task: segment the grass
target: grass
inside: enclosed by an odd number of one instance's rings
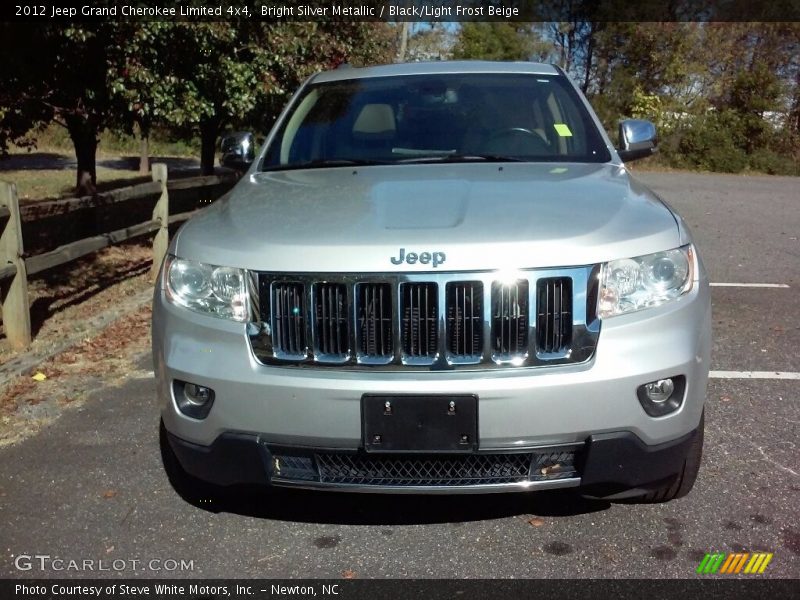
[[[198,138],[180,139],[166,131],[154,130],[149,138],[149,151],[151,155],[179,157],[200,157],[200,142]],[[139,151],[139,140],[132,135],[127,135],[109,130],[105,130],[100,134],[97,152],[98,159],[109,156],[130,155],[136,155]],[[64,153],[73,156],[73,148],[72,143],[65,129],[59,125],[51,123],[48,127],[35,134],[37,151]],[[24,149],[17,152],[25,152]]]
[[[65,128],[52,124],[36,134],[37,145],[32,151],[11,146],[8,158],[0,161],[0,180],[16,183],[20,200],[28,202],[74,196],[76,172],[73,147]],[[139,141],[133,137],[105,130],[100,136],[100,141],[97,151],[97,189],[101,192],[150,180],[149,176],[138,174]],[[195,139],[185,140],[174,139],[166,132],[154,131],[150,139],[149,150],[151,158],[166,159],[171,169],[191,167],[200,153],[199,141]]]
[[[74,195],[76,175],[74,169],[47,169],[27,170],[18,170],[0,171],[0,179],[17,184],[18,195],[21,202],[26,202],[67,197]],[[149,176],[142,176],[136,171],[124,171],[99,167],[97,171],[97,185],[98,191],[105,191],[149,180]]]

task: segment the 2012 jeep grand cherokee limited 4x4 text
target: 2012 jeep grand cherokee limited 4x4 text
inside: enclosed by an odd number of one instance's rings
[[[231,194],[188,222],[173,239],[154,295],[153,352],[162,408],[162,451],[172,468],[191,480],[220,484],[253,483],[332,490],[434,493],[514,491],[575,487],[588,496],[661,501],[685,495],[697,477],[703,439],[703,411],[710,355],[710,304],[707,277],[685,224],[669,206],[630,176],[623,162],[651,154],[656,130],[647,121],[622,121],[617,150],[581,93],[560,68],[532,63],[443,62],[339,69],[314,76],[301,87],[277,121],[258,156]]]

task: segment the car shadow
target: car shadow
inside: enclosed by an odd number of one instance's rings
[[[206,489],[207,499],[181,494],[183,498],[198,508],[215,513],[222,512],[263,519],[297,522],[345,525],[401,525],[469,522],[521,516],[567,517],[606,510],[612,505],[609,501],[585,499],[572,490],[561,490],[491,494],[446,495],[370,494],[274,489],[256,486],[233,486],[229,488]]]

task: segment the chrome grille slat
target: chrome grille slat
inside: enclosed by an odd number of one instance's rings
[[[387,362],[392,360],[394,356],[391,294],[391,285],[387,283],[361,283],[356,285],[356,318],[358,330],[357,339],[359,357]]]
[[[438,339],[438,308],[437,287],[436,283],[405,283],[401,285],[400,300],[400,305],[402,309],[402,322],[401,331],[403,355],[405,359],[432,359],[437,355]]]
[[[508,282],[493,282],[492,287],[492,327],[493,351],[497,360],[517,361],[526,357],[528,352],[528,307],[529,303],[528,292],[528,283],[525,279]]]
[[[544,278],[537,281],[537,352],[541,354],[563,353],[571,341],[572,327],[572,280],[568,278]]]
[[[460,361],[479,361],[483,353],[483,284],[479,281],[469,281],[448,283],[446,299],[447,315],[447,332],[448,338],[447,349],[452,360]]]
[[[315,317],[313,333],[315,353],[322,356],[326,360],[346,360],[349,356],[349,319],[347,315],[347,288],[345,284],[323,282],[314,284],[313,293],[313,308]]]
[[[303,283],[291,282],[282,282],[273,284],[272,294],[274,310],[273,319],[275,326],[275,337],[274,344],[276,351],[290,357],[305,357],[307,353],[305,315],[306,311],[305,302],[305,291]]]
[[[247,328],[254,356],[263,364],[290,366],[334,366],[348,369],[486,369],[546,366],[586,362],[594,353],[601,325],[596,315],[596,266],[554,269],[520,270],[510,279],[495,272],[393,274],[314,274],[254,273],[251,293],[255,295],[253,306],[259,306]]]

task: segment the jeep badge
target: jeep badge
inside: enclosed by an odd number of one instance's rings
[[[444,252],[422,252],[418,254],[414,252],[410,252],[406,253],[405,248],[399,248],[399,257],[390,257],[391,262],[395,265],[400,265],[404,262],[411,265],[419,262],[421,264],[431,264],[435,268],[446,261],[446,256]]]

